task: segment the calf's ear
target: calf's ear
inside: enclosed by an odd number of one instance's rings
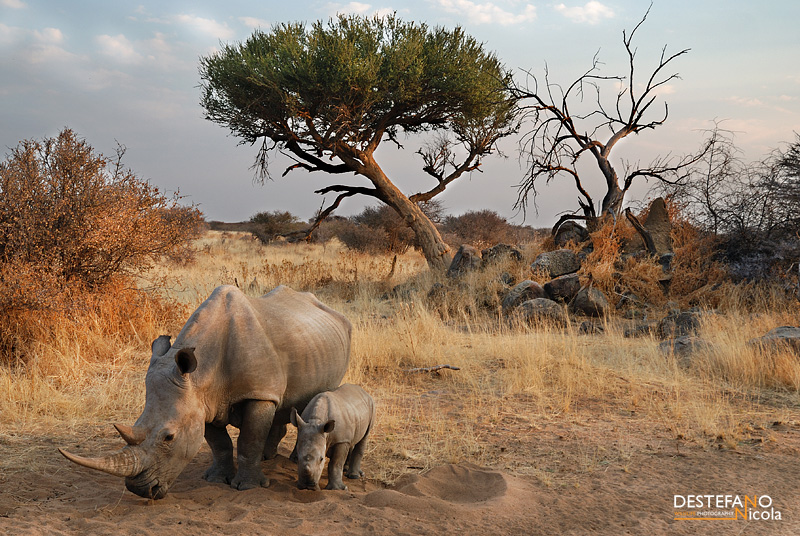
[[[290,423],[295,426],[299,428],[299,424],[297,423],[301,423],[303,422],[295,407],[292,407],[290,413]]]
[[[175,360],[181,374],[188,374],[194,371],[197,367],[197,360],[194,353],[194,348],[182,348],[175,354]]]
[[[335,426],[335,420],[328,420],[322,427],[322,431],[325,433],[329,433],[333,431]]]

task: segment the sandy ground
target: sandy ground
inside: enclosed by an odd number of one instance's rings
[[[185,470],[164,500],[148,501],[127,492],[121,479],[68,464],[56,451],[57,444],[83,454],[118,448],[120,440],[111,436],[88,438],[10,437],[0,441],[0,454],[35,456],[34,468],[8,468],[0,476],[0,534],[107,534],[130,535],[173,534],[248,534],[303,535],[338,534],[648,534],[800,534],[800,424],[796,421],[774,423],[732,449],[710,441],[682,441],[658,425],[628,416],[587,413],[567,421],[556,419],[533,427],[522,419],[511,419],[486,437],[496,451],[493,461],[502,471],[468,464],[440,465],[425,473],[403,476],[394,486],[386,487],[369,478],[370,460],[365,456],[366,481],[349,481],[350,491],[301,491],[296,488],[296,468],[287,460],[288,448],[285,441],[277,459],[264,462],[264,470],[271,479],[270,487],[239,492],[225,485],[207,483],[200,478],[211,457],[206,445]],[[769,495],[782,520],[675,520],[675,494]]]

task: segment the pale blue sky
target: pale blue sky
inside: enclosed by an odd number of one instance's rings
[[[236,222],[263,210],[288,210],[307,219],[323,202],[313,191],[331,182],[330,177],[298,171],[281,178],[284,165],[276,164],[274,182],[254,186],[251,166],[257,149],[238,145],[225,129],[204,119],[199,100],[198,58],[215,50],[221,42],[244,41],[256,25],[266,29],[277,22],[324,20],[338,12],[371,14],[396,11],[401,18],[450,27],[461,25],[522,78],[521,68],[541,74],[546,61],[552,81],[568,84],[585,71],[599,48],[604,74],[626,74],[628,65],[621,41],[622,29],[632,29],[648,8],[649,0],[570,1],[458,0],[343,2],[308,1],[146,2],[0,0],[0,146],[5,154],[22,139],[51,136],[67,125],[103,154],[113,155],[115,140],[128,147],[126,162],[138,175],[169,191],[178,190],[202,209],[208,218]],[[793,0],[754,2],[750,0],[656,0],[637,40],[641,76],[656,62],[664,44],[670,52],[691,48],[673,67],[681,76],[660,95],[670,104],[668,124],[632,139],[617,148],[619,158],[648,160],[658,154],[692,152],[715,119],[737,133],[736,140],[748,160],[759,158],[800,131],[800,2]],[[489,156],[482,172],[458,180],[440,197],[451,214],[488,207],[510,218],[514,216],[515,186],[523,177],[515,139],[504,142],[505,158]],[[407,195],[431,187],[415,154],[386,147],[379,155],[385,168]],[[528,213],[527,224],[549,226],[561,211],[574,209],[576,196],[569,180],[542,189],[538,216]],[[341,214],[357,213],[364,203],[355,199],[343,203]],[[347,176],[351,184],[360,184],[359,178]]]

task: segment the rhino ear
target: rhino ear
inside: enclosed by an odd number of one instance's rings
[[[197,360],[194,353],[194,348],[182,348],[175,354],[175,360],[181,374],[188,374],[194,371],[197,367]]]
[[[167,351],[171,348],[171,336],[167,335],[162,335],[155,339],[152,344],[151,348],[153,356],[159,357],[165,355]]]
[[[323,425],[322,426],[322,432],[326,433],[330,433],[334,430],[335,424],[335,420],[329,420]]]
[[[301,417],[298,413],[295,407],[291,407],[290,418],[290,423],[294,426],[299,428],[300,424],[304,424],[304,423]]]

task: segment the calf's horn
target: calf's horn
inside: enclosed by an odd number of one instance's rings
[[[134,477],[143,471],[143,465],[139,458],[133,450],[128,448],[123,448],[120,452],[100,458],[88,458],[72,454],[60,448],[59,452],[69,460],[79,465],[93,469],[99,470],[115,476],[126,477]]]
[[[121,424],[114,424],[114,426],[120,435],[125,441],[129,445],[133,446],[138,445],[144,441],[146,437],[146,432],[144,429],[134,426],[129,426]]]

